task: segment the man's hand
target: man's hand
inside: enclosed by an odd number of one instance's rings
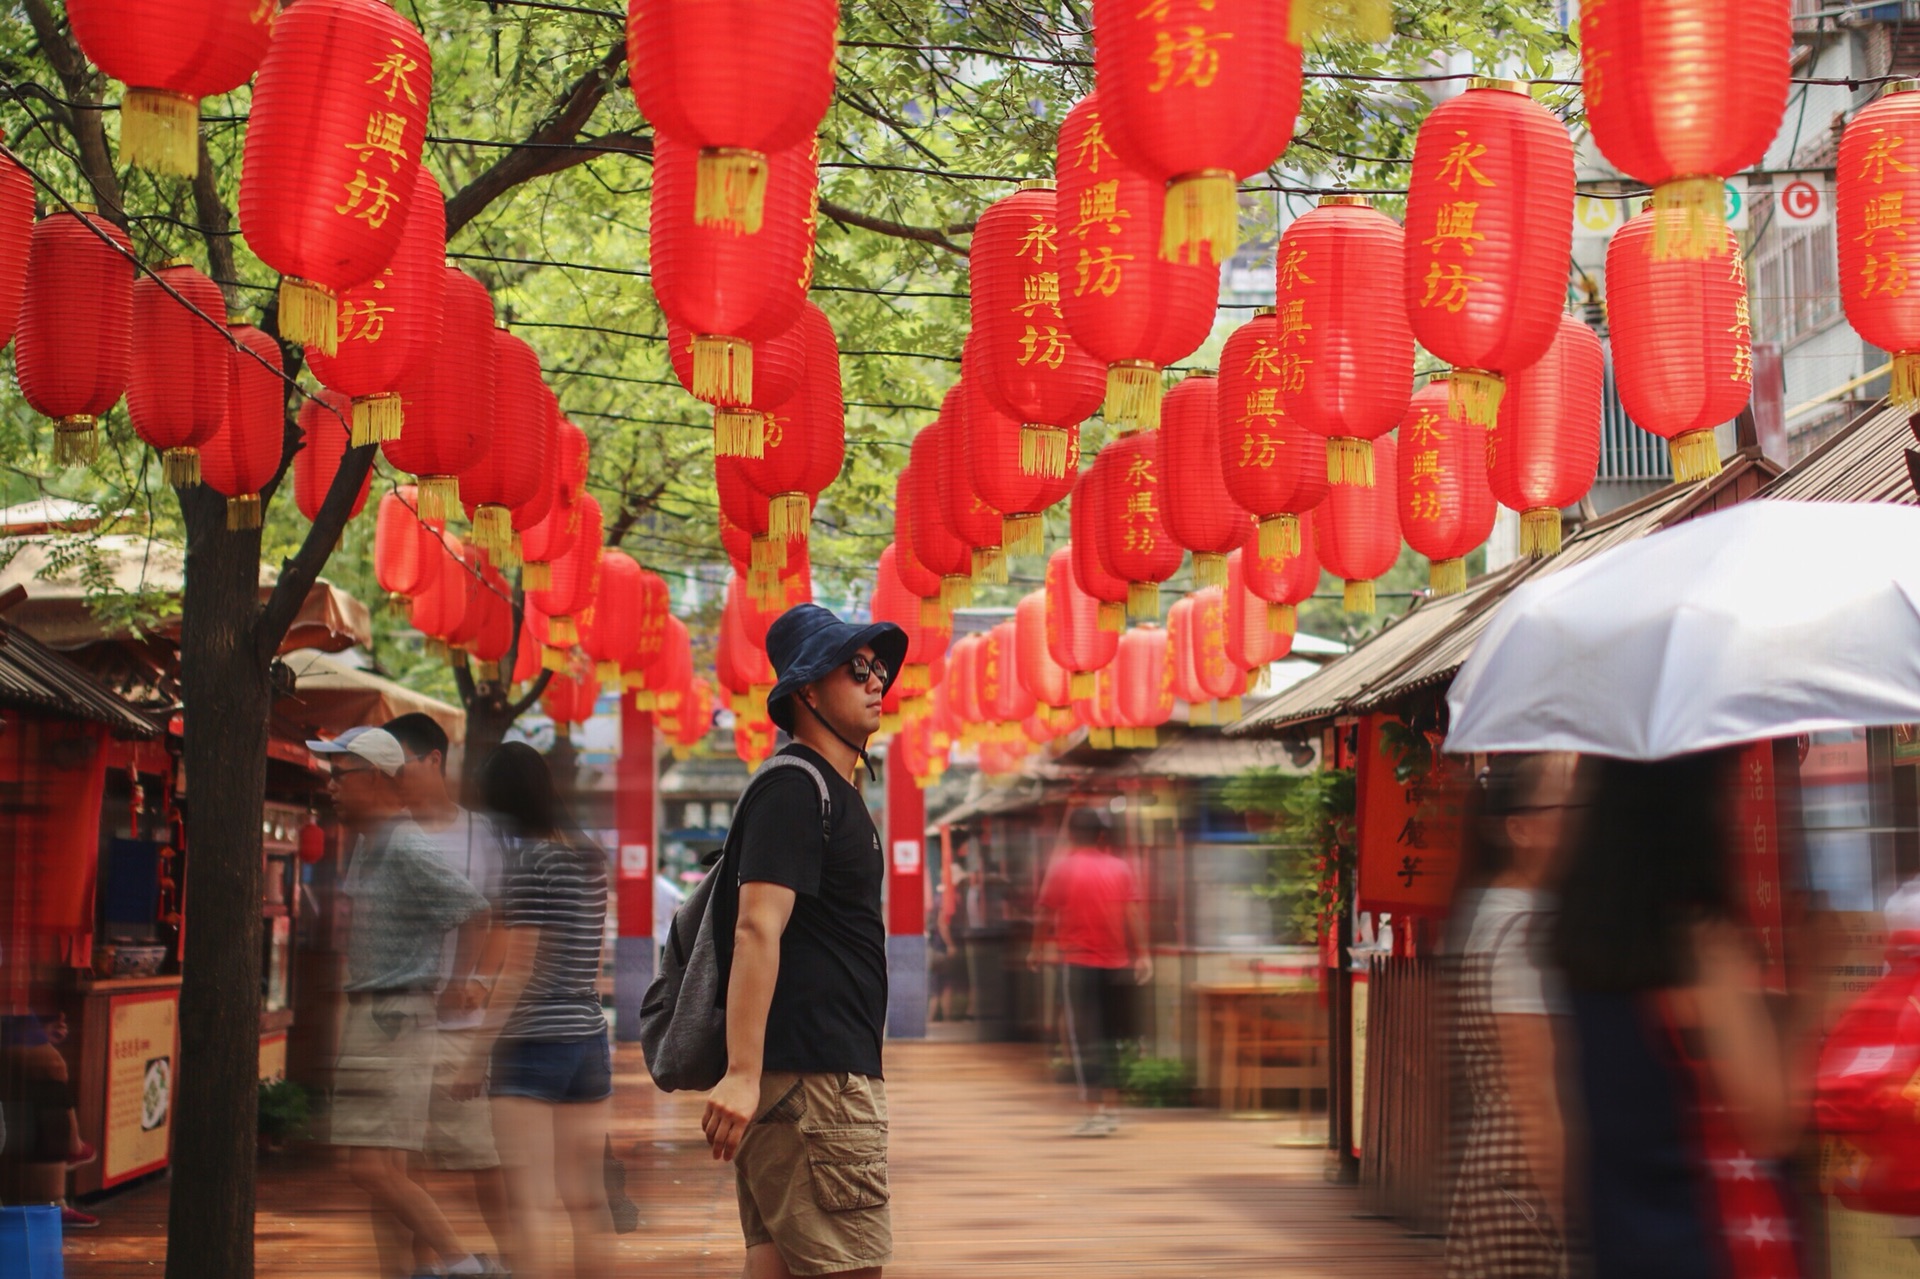
[[[439,1011],[443,1017],[451,1017],[473,1012],[485,1007],[487,991],[479,982],[469,977],[448,982],[439,999]]]
[[[450,1086],[449,1091],[454,1100],[463,1102],[477,1099],[485,1094],[489,1055],[485,1050],[475,1049],[462,1066]]]
[[[1150,956],[1142,955],[1135,960],[1133,966],[1136,983],[1143,986],[1151,982],[1154,969],[1153,962]]]
[[[733,1160],[758,1107],[760,1091],[760,1078],[731,1070],[709,1096],[703,1113],[702,1126],[715,1160]]]

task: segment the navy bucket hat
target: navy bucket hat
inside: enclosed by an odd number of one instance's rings
[[[823,606],[809,603],[794,606],[773,622],[767,631],[766,652],[778,678],[767,699],[768,714],[776,725],[790,733],[793,729],[792,695],[848,663],[861,647],[870,647],[887,669],[885,685],[890,689],[904,662],[909,640],[903,629],[890,621],[861,625],[845,622]]]

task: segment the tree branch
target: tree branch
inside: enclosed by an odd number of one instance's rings
[[[555,672],[543,668],[531,685],[528,692],[518,701],[508,707],[508,719],[510,723],[531,708],[537,702],[548,686]]]
[[[198,143],[199,151],[198,169],[192,184],[196,220],[208,250],[209,273],[216,282],[220,282],[230,316],[242,301],[236,283],[238,276],[233,245],[232,216],[219,193],[211,154],[202,138]]]
[[[372,468],[378,445],[369,444],[346,450],[315,520],[297,553],[283,562],[280,576],[255,625],[256,652],[263,663],[272,658],[341,536],[363,483]]]
[[[103,216],[124,229],[127,224],[122,190],[106,135],[102,112],[94,110],[66,111],[63,122],[75,141],[83,176],[92,188]],[[22,0],[27,15],[46,58],[73,102],[100,103],[103,78],[91,67],[71,35],[52,12],[46,0]]]
[[[453,195],[447,202],[447,231],[450,238],[501,196],[531,178],[557,172],[606,152],[548,151],[536,146],[514,148]],[[525,141],[541,144],[572,144],[607,93],[617,82],[626,54],[624,43],[615,44],[594,67],[579,77]],[[638,150],[619,135],[608,135],[608,150]]]
[[[867,215],[823,199],[819,205],[820,213],[837,223],[896,238],[931,244],[960,256],[968,256],[969,250],[948,239],[950,235],[969,234],[974,230],[974,223],[955,224],[943,229],[917,227]]]

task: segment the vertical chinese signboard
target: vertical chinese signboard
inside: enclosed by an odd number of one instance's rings
[[[102,1187],[109,1187],[164,1167],[169,1157],[174,1069],[177,1059],[178,989],[166,989],[115,996],[109,1006],[109,1040],[102,1161]]]
[[[1389,717],[1370,714],[1360,724],[1358,792],[1358,908],[1363,910],[1425,915],[1443,914],[1448,907],[1459,865],[1465,797],[1464,765],[1433,750],[1431,766],[1423,776],[1402,782],[1396,775],[1397,757],[1382,729]]]
[[[1737,799],[1735,813],[1735,864],[1745,913],[1762,956],[1766,989],[1780,994],[1786,991],[1783,945],[1783,911],[1777,814],[1776,810],[1772,742],[1761,742],[1743,748],[1739,754]]]

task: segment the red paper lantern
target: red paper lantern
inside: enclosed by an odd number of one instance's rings
[[[1288,6],[1261,0],[1098,0],[1094,6],[1095,71],[1103,118],[1119,156],[1147,176],[1167,184],[1160,256],[1200,262],[1203,244],[1213,263],[1224,264],[1237,249],[1238,181],[1263,172],[1281,156],[1291,138],[1302,94],[1302,49],[1289,36]]]
[[[523,587],[529,592],[549,589],[552,584],[552,566],[563,558],[573,546],[576,535],[571,509],[560,501],[561,476],[555,474],[550,489],[551,495],[544,515],[520,531]]]
[[[1068,428],[1068,458],[1064,473],[1058,477],[1027,475],[1020,463],[1021,422],[1002,412],[980,388],[980,379],[963,376],[956,386],[961,395],[956,418],[969,482],[979,500],[1000,514],[1000,543],[1008,556],[1038,554],[1044,550],[1044,512],[1070,493],[1079,471],[1079,427]]]
[[[230,344],[227,336],[225,302],[218,286],[184,259],[171,259],[133,283],[133,346],[127,382],[128,415],[136,433],[150,446],[162,453],[164,477],[169,484],[182,487],[200,483],[199,449],[218,432],[227,413]]]
[[[523,607],[522,626],[516,641],[514,666],[509,675],[509,683],[513,685],[523,684],[536,678],[542,670],[542,648],[532,626],[532,619],[535,611],[529,603]]]
[[[1193,626],[1197,604],[1194,596],[1186,595],[1175,601],[1168,611],[1167,628],[1171,649],[1170,664],[1173,693],[1176,701],[1187,703],[1189,725],[1210,721],[1210,698],[1199,685]]]
[[[1910,410],[1920,406],[1920,288],[1910,284],[1910,274],[1920,266],[1920,255],[1908,247],[1908,227],[1920,206],[1920,91],[1920,82],[1900,81],[1887,86],[1886,94],[1853,117],[1842,134],[1837,164],[1835,196],[1841,297],[1848,319],[1861,338],[1892,354],[1891,402]],[[1909,138],[1917,142],[1915,149],[1904,147]]]
[[[1397,561],[1401,545],[1395,486],[1380,484],[1373,487],[1342,485],[1331,490],[1313,530],[1321,564],[1345,583],[1343,603],[1347,612],[1370,613],[1376,610],[1374,581],[1392,568]],[[1390,474],[1398,474],[1398,450],[1391,436],[1376,441],[1376,463]]]
[[[911,491],[909,467],[896,478],[894,514],[896,569],[909,593],[922,600],[921,615],[923,624],[939,628],[951,628],[950,612],[943,602],[942,578],[922,563],[914,552],[911,529]]]
[[[969,424],[965,409],[966,392],[963,382],[950,387],[943,400],[935,456],[943,477],[938,489],[941,516],[948,531],[970,549],[972,576],[976,582],[1003,584],[1008,580],[1001,513],[983,500],[974,485],[969,461],[967,432]]]
[[[543,693],[541,700],[542,708],[554,723],[557,735],[567,736],[572,725],[585,723],[593,715],[600,691],[600,681],[592,667],[582,664],[554,674]]]
[[[844,410],[841,402],[837,343],[826,315],[809,302],[794,327],[800,329],[807,354],[801,391],[781,408],[762,415],[762,448],[757,456],[749,453],[738,460],[738,470],[768,503],[768,534],[779,542],[805,542],[808,536],[813,499],[837,477],[844,459]]]
[[[472,541],[496,561],[512,548],[512,508],[530,503],[547,480],[558,423],[542,375],[539,357],[529,345],[501,327],[491,333],[495,389],[492,419],[494,426],[488,446],[459,476],[459,489],[472,525]]]
[[[425,591],[437,578],[442,552],[437,532],[418,517],[416,488],[411,485],[402,485],[383,495],[377,509],[374,551],[374,563],[377,581],[393,602],[402,602]]]
[[[1218,393],[1219,439],[1226,491],[1257,519],[1260,554],[1275,559],[1300,553],[1303,543],[1301,518],[1324,500],[1328,490],[1326,448],[1321,436],[1285,416],[1281,393],[1290,383],[1285,364],[1269,358],[1268,352],[1280,349],[1280,325],[1274,308],[1264,308],[1227,339],[1222,351]]]
[[[402,385],[404,421],[399,436],[380,445],[390,465],[418,476],[423,516],[432,521],[446,518],[459,500],[459,476],[476,465],[493,446],[497,391],[494,305],[483,284],[461,271],[446,266],[441,343]],[[505,436],[509,440],[520,434],[513,423]]]
[[[1171,648],[1167,631],[1151,625],[1133,628],[1120,637],[1119,650],[1112,667],[1114,695],[1119,727],[1128,731],[1130,746],[1149,747],[1157,744],[1157,727],[1171,719],[1174,702],[1172,683]]]
[[[13,339],[26,287],[28,263],[35,221],[36,195],[33,176],[11,155],[0,148],[0,349]]]
[[[924,604],[928,601],[909,588],[901,570],[906,556],[899,542],[890,542],[879,559],[871,612],[875,621],[890,621],[900,626],[909,638],[903,668],[892,687],[900,689],[910,718],[925,710],[924,699],[933,682],[932,669],[944,653],[951,635],[950,627],[926,622]],[[931,578],[937,607],[938,578]]]
[[[777,573],[786,566],[790,552],[789,543],[770,537],[769,508],[764,495],[748,480],[744,468],[747,459],[730,456],[715,457],[716,486],[722,516],[748,533],[750,539],[749,582],[757,597],[770,597],[777,587]]]
[[[908,480],[907,491],[896,506],[896,542],[906,537],[920,563],[942,578],[941,604],[948,613],[969,603],[972,595],[972,550],[951,533],[940,514],[944,466],[940,452],[946,425],[938,420],[922,428],[912,441],[909,465],[904,475]]]
[[[458,664],[456,653],[470,653],[471,645],[479,638],[488,616],[487,599],[490,595],[485,574],[489,566],[483,554],[469,543],[464,543],[460,558],[464,579],[464,606],[460,618],[445,638],[450,651],[448,655],[450,664]]]
[[[306,865],[314,865],[325,859],[328,848],[328,841],[326,829],[318,824],[310,813],[307,823],[300,829],[298,837],[298,854],[302,863]]]
[[[746,404],[715,403],[713,417],[715,454],[758,457],[764,442],[763,415],[784,407],[800,391],[807,364],[808,328],[797,321],[782,332],[754,345],[753,394]],[[694,394],[694,333],[668,318],[668,343],[670,358],[677,379],[690,394]]]
[[[112,408],[126,390],[131,359],[132,293],[135,274],[131,246],[125,233],[82,205],[73,212],[54,212],[34,226],[16,339],[15,372],[22,395],[38,413],[55,419],[54,462],[62,467],[91,461],[97,450],[96,420]]]
[[[591,453],[590,441],[583,430],[559,413],[556,400],[557,439],[561,490],[566,494],[568,503],[577,504],[579,496],[584,493],[590,469]]]
[[[477,621],[466,647],[476,666],[474,676],[481,683],[498,683],[501,675],[500,667],[512,645],[514,636],[513,623],[512,588],[501,573],[481,557],[476,557],[480,577],[472,594],[471,607],[477,611]]]
[[[669,319],[692,333],[692,392],[707,403],[745,407],[754,403],[753,346],[786,332],[799,316],[811,281],[814,207],[817,198],[816,145],[810,140],[767,157],[764,226],[750,233],[737,221],[697,222],[695,204],[699,150],[665,132],[655,133],[650,226],[651,283],[657,300]]]
[[[684,693],[690,688],[693,676],[693,664],[690,636],[684,622],[670,615],[666,621],[665,637],[659,659],[637,672],[635,708],[642,711],[670,712],[676,710]]]
[[[621,661],[636,649],[640,641],[643,609],[645,604],[641,567],[627,552],[610,547],[601,553],[597,583],[590,606],[580,622],[580,644],[587,657],[595,663],[597,676],[604,683],[618,681]]]
[[[1589,491],[1596,476],[1601,451],[1605,356],[1600,339],[1591,327],[1571,315],[1562,317],[1559,336],[1545,358],[1510,379],[1496,428],[1488,434],[1487,451],[1490,488],[1500,503],[1521,513],[1520,550],[1531,556],[1558,554],[1561,546],[1561,509],[1578,503]]]
[[[1178,571],[1182,556],[1181,546],[1171,535],[1164,518],[1170,484],[1161,454],[1159,432],[1144,432],[1116,440],[1101,452],[1089,473],[1098,515],[1094,531],[1100,560],[1110,574],[1128,583],[1127,611],[1130,621],[1157,621],[1159,616],[1159,585]]]
[[[1117,660],[1095,672],[1086,698],[1077,697],[1074,706],[1075,713],[1088,730],[1088,744],[1095,749],[1112,749],[1117,745],[1131,745],[1131,729],[1122,725],[1116,696],[1117,674]]]
[[[582,497],[581,521],[568,552],[552,565],[548,589],[528,592],[540,611],[549,618],[552,631],[552,647],[564,648],[578,641],[576,617],[591,605],[604,548],[602,544],[602,514],[598,501],[589,494]]]
[[[1002,735],[1009,740],[1017,734],[1019,724],[1035,711],[1036,699],[1020,680],[1018,639],[1015,622],[1004,621],[995,625],[987,634],[981,660],[983,708],[991,722],[1003,726]]]
[[[956,640],[950,652],[946,683],[949,687],[952,714],[958,726],[957,738],[965,744],[972,745],[979,737],[984,711],[980,701],[978,685],[978,655],[985,638],[979,634],[970,634]]]
[[[1100,625],[1101,602],[1081,588],[1076,574],[1074,549],[1070,547],[1055,552],[1048,561],[1045,583],[1046,637],[1051,658],[1068,673],[1070,698],[1080,699],[1092,695],[1092,674],[1111,662],[1118,648],[1119,630]]]
[[[1405,411],[1412,385],[1415,342],[1405,310],[1378,301],[1404,294],[1405,238],[1402,228],[1359,196],[1323,196],[1318,207],[1290,224],[1276,251],[1276,312],[1270,344],[1248,356],[1271,364],[1286,417],[1325,437],[1329,483],[1375,483],[1371,441],[1394,429]]]
[[[303,403],[297,420],[304,444],[295,455],[293,464],[296,505],[310,521],[317,518],[347,450],[352,403],[348,396],[335,391],[324,391]],[[373,474],[370,467],[363,478],[348,518],[356,518],[364,508]]]
[[[1295,632],[1293,604],[1271,604],[1251,589],[1247,566],[1259,562],[1252,549],[1246,548],[1229,558],[1227,649],[1230,660],[1250,675],[1250,683],[1256,687],[1264,685],[1267,665],[1286,657],[1290,653]],[[1314,563],[1314,577],[1318,577],[1317,558]],[[1302,598],[1311,593],[1310,585],[1302,594]]]
[[[699,149],[694,215],[697,221],[731,223],[758,231],[767,187],[770,155],[807,142],[816,132],[834,93],[838,0],[801,0],[797,3],[762,0],[728,0],[719,4],[674,0],[630,0],[627,21],[627,52],[631,84],[642,115],[658,130]]]
[[[1248,687],[1248,668],[1233,645],[1230,625],[1238,619],[1231,615],[1226,588],[1206,588],[1180,601],[1187,606],[1184,637],[1170,618],[1169,629],[1173,639],[1176,696],[1189,702],[1189,724],[1228,724],[1238,719],[1242,712],[1241,700]],[[1191,697],[1179,690],[1183,673],[1191,679]]]
[[[1108,570],[1099,551],[1099,529],[1104,518],[1101,512],[1102,495],[1093,480],[1094,467],[1090,467],[1080,478],[1070,497],[1069,510],[1071,564],[1074,578],[1080,589],[1097,602],[1097,626],[1116,635],[1125,628],[1128,583]]]
[[[1255,529],[1249,512],[1236,501],[1226,486],[1219,419],[1219,382],[1211,373],[1184,378],[1168,396],[1159,432],[1160,467],[1168,481],[1162,486],[1165,526],[1174,541],[1192,553],[1194,581],[1202,587],[1225,584],[1227,555],[1247,541]]]
[[[1072,336],[1092,357],[1107,364],[1105,418],[1123,429],[1150,429],[1159,425],[1163,369],[1192,353],[1208,338],[1215,316],[1220,274],[1211,261],[1169,261],[1159,255],[1165,199],[1162,181],[1129,167],[1114,151],[1102,121],[1097,93],[1091,93],[1070,110],[1059,132],[1056,166],[1061,246],[1070,268],[1062,271],[1061,304]]]
[[[422,165],[415,176],[416,191],[392,259],[378,274],[339,295],[333,355],[314,345],[306,350],[308,363],[322,384],[353,397],[353,445],[398,439],[404,422],[400,387],[440,346],[447,275],[445,202],[437,178]]]
[[[1685,211],[1647,211],[1632,219],[1616,233],[1606,255],[1608,306],[1616,385],[1621,403],[1635,423],[1668,440],[1675,481],[1685,483],[1708,478],[1722,470],[1714,428],[1736,417],[1752,398],[1752,335],[1744,255],[1736,252],[1717,258],[1660,258],[1655,255],[1656,222],[1687,217]]]
[[[430,529],[428,539],[421,552],[424,561],[432,566],[426,570],[429,580],[411,599],[409,613],[410,625],[428,639],[445,643],[464,617],[473,580],[465,561],[465,548],[459,536],[440,529]]]
[[[964,367],[999,408],[1022,421],[1020,464],[1024,474],[1058,478],[1067,475],[1068,431],[1098,409],[1104,394],[1104,365],[1079,346],[1067,328],[1061,302],[1063,254],[1053,184],[1034,181],[991,205],[980,217],[970,245],[969,275],[973,320]]]
[[[1072,699],[1072,672],[1055,658],[1049,644],[1049,598],[1046,589],[1038,589],[1023,596],[1016,606],[1015,627],[1016,666],[1018,680],[1029,696],[1041,707],[1058,709],[1067,707]],[[1070,575],[1070,568],[1064,564],[1062,571]]]
[[[1621,171],[1653,187],[1656,207],[1682,215],[1656,225],[1655,257],[1725,257],[1734,247],[1723,224],[1723,178],[1762,162],[1780,127],[1790,88],[1793,8],[1788,0],[1607,0],[1581,7],[1580,34],[1587,125],[1604,156]]]
[[[1420,126],[1407,201],[1405,295],[1414,336],[1425,349],[1456,367],[1449,385],[1455,403],[1469,420],[1489,429],[1496,421],[1505,375],[1533,365],[1552,345],[1565,300],[1575,194],[1575,149],[1564,124],[1516,81],[1474,78],[1465,92],[1437,106]]]
[[[651,665],[664,650],[671,605],[670,593],[666,581],[655,573],[642,569],[639,580],[640,584],[639,606],[640,614],[638,636],[633,647],[619,659],[624,665],[630,661]]]
[[[1494,525],[1498,508],[1487,482],[1487,430],[1454,414],[1444,380],[1437,378],[1413,397],[1399,434],[1396,493],[1401,537],[1417,552],[1430,559],[1430,586],[1437,596],[1459,594],[1467,586],[1465,555],[1485,542]]]
[[[301,0],[277,18],[272,41],[253,90],[238,198],[239,225],[251,251],[283,275],[278,313],[282,339],[336,352],[339,294],[376,276],[394,258],[414,199],[432,92],[432,58],[423,36],[382,0]]]
[[[1314,528],[1322,509],[1302,517],[1302,546],[1300,554],[1282,557],[1267,556],[1250,545],[1240,560],[1244,583],[1250,593],[1269,604],[1267,626],[1275,632],[1291,636],[1296,630],[1296,607],[1311,598],[1317,588],[1322,572]],[[1230,579],[1235,561],[1229,557]]]
[[[279,472],[285,448],[287,386],[280,347],[272,337],[250,325],[232,325],[228,328],[236,344],[229,352],[230,378],[224,421],[212,438],[201,447],[200,467],[206,484],[227,497],[227,527],[231,529],[258,529],[264,512],[261,493]]]
[[[266,55],[278,10],[277,3],[246,0],[69,0],[67,11],[74,37],[87,57],[106,74],[128,84],[120,106],[120,159],[124,164],[190,178],[198,172],[200,99],[232,90],[247,82]]]

